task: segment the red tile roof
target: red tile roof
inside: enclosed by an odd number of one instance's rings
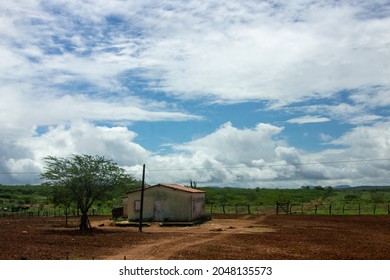
[[[173,184],[157,184],[159,185],[151,186],[152,187],[161,186],[171,188],[177,190],[188,192],[195,193],[204,193],[204,191],[193,188],[187,187],[181,185]]]
[[[156,187],[164,187],[176,190],[193,193],[205,193],[205,191],[200,190],[176,184],[158,184],[156,185],[145,187],[145,190]],[[142,189],[139,189],[131,191],[128,193],[137,192],[141,190]]]

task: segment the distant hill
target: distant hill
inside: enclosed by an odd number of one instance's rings
[[[353,187],[349,185],[339,185],[334,187],[335,190],[390,190],[390,186],[375,186],[371,185],[353,186]]]
[[[349,188],[349,189],[358,190],[390,190],[390,186],[357,186],[353,187]]]
[[[352,187],[349,185],[337,185],[339,186],[335,186],[334,189],[338,190],[349,189]]]

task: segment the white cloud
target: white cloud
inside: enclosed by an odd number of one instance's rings
[[[307,105],[292,107],[285,107],[282,108],[295,114],[304,112],[311,115],[291,119],[286,122],[297,123],[316,122],[316,120],[319,122],[329,121],[331,120],[354,125],[361,125],[373,123],[377,121],[385,121],[386,117],[379,111],[375,109],[382,107],[378,105],[376,106],[370,106],[370,96],[368,95],[363,97],[359,92],[360,99],[359,102],[354,103],[357,99],[355,94],[349,95],[348,98],[353,102],[335,102],[335,100],[329,99],[314,105]],[[321,114],[323,117],[312,116],[312,114]],[[275,109],[276,112],[282,109],[280,108]],[[381,103],[377,99],[375,102]],[[362,101],[364,100],[368,101],[365,103]],[[382,106],[386,108],[386,105]],[[338,104],[331,104],[336,103]]]
[[[67,125],[63,125],[48,127],[48,132],[22,137],[16,141],[13,148],[22,151],[18,156],[10,154],[6,159],[8,166],[10,172],[22,172],[41,171],[43,167],[42,159],[47,156],[51,156],[66,157],[72,154],[98,154],[114,160],[121,165],[133,165],[145,162],[150,153],[134,141],[137,135],[133,132],[124,127],[115,127],[95,126],[86,122],[77,122]]]
[[[137,135],[124,127],[114,127],[96,126],[86,122],[76,122],[72,124],[49,127],[46,132],[20,138],[17,142],[2,141],[1,150],[3,155],[0,162],[0,171],[8,174],[9,180],[4,177],[2,181],[39,183],[37,175],[43,168],[42,158],[48,155],[67,156],[72,153],[89,154],[100,154],[112,159],[138,178],[141,178],[142,164],[147,164],[147,183],[171,182],[186,184],[191,180],[195,180],[201,185],[212,185],[223,186],[228,185],[248,187],[296,187],[307,184],[333,185],[342,184],[386,184],[387,176],[390,169],[390,161],[385,159],[390,152],[390,140],[389,123],[384,123],[376,126],[355,128],[341,137],[330,142],[338,147],[342,144],[343,148],[322,151],[317,153],[307,153],[278,140],[282,128],[266,124],[259,124],[252,128],[237,129],[230,123],[225,124],[212,133],[201,138],[176,146],[173,153],[165,155],[155,154],[147,150],[137,143]]]
[[[278,171],[266,166],[261,166],[261,163],[272,162],[275,160],[275,148],[280,144],[278,140],[274,139],[283,129],[267,124],[259,124],[254,128],[249,128],[239,129],[235,127],[230,123],[226,123],[219,128],[214,132],[201,138],[174,147],[175,153],[168,156],[154,156],[149,159],[149,167],[151,175],[150,179],[154,182],[164,181],[167,178],[175,179],[180,182],[185,183],[191,179],[195,180],[204,184],[223,184],[227,182],[241,181],[246,182],[249,180],[274,179],[278,177]]]
[[[388,119],[390,66],[389,35],[390,17],[384,1],[262,1],[158,1],[44,1],[0,2],[0,58],[0,139],[1,147],[0,170],[18,172],[39,170],[42,165],[40,158],[46,154],[65,155],[72,153],[99,153],[112,157],[132,171],[138,172],[141,163],[146,162],[156,169],[169,168],[173,170],[154,174],[158,180],[180,181],[191,179],[208,182],[287,180],[327,180],[335,178],[341,182],[355,179],[372,181],[388,172],[387,162],[376,162],[371,165],[352,162],[337,169],[320,162],[379,157],[388,154]],[[279,110],[287,110],[294,104],[302,117],[292,116],[287,122],[300,124],[337,121],[361,126],[352,129],[336,140],[322,134],[323,140],[342,148],[312,154],[290,147],[283,128],[268,124],[260,124],[251,128],[238,128],[227,122],[212,133],[187,143],[178,143],[170,155],[155,155],[136,143],[136,133],[118,125],[139,121],[176,121],[199,120],[203,117],[189,113],[174,103],[193,98],[206,102],[238,102],[260,100]],[[165,94],[178,98],[164,101]],[[46,132],[36,132],[41,127],[48,128]],[[16,179],[10,173],[6,182]],[[126,161],[129,153],[134,160]],[[104,122],[107,126],[92,125]],[[316,162],[311,166],[302,163]]]
[[[312,116],[306,115],[308,116],[299,117],[287,120],[288,123],[302,124],[309,123],[317,123],[326,122],[330,121],[330,119],[325,117],[316,116]]]
[[[333,138],[331,135],[329,135],[324,133],[320,133],[320,139],[325,142],[329,142],[334,139]]]
[[[368,87],[370,88],[365,88],[361,89],[353,94],[351,98],[356,104],[360,104],[362,106],[370,108],[385,107],[390,105],[390,88],[388,87]]]
[[[0,46],[5,58],[0,75],[1,79],[10,79],[8,72],[17,73],[11,78],[27,82],[35,92],[43,90],[37,86],[43,84],[53,90],[52,86],[80,82],[92,84],[96,90],[118,94],[118,90],[132,91],[118,78],[131,70],[141,70],[137,75],[146,79],[149,87],[160,90],[183,99],[208,97],[217,101],[265,100],[274,102],[279,106],[320,96],[332,96],[341,89],[351,89],[377,85],[388,88],[389,67],[386,63],[389,59],[388,47],[390,40],[387,35],[389,19],[385,17],[372,19],[371,7],[362,3],[353,5],[347,1],[338,3],[297,1],[271,3],[246,1],[235,3],[220,1],[211,3],[195,1],[170,3],[147,1],[140,3],[116,1],[95,1],[91,3],[75,1],[59,1],[48,3],[30,2],[24,5],[0,6],[6,16],[4,20],[13,33],[0,29],[7,37]],[[108,17],[116,17],[118,22],[109,22]],[[63,94],[56,89],[56,94]]]
[[[18,89],[11,87],[4,87],[0,86],[2,92],[0,106],[0,129],[6,130],[8,136],[23,134],[29,134],[33,128],[37,126],[52,125],[81,120],[94,121],[105,121],[115,123],[130,123],[134,121],[157,121],[166,120],[175,121],[200,120],[201,117],[169,108],[167,104],[135,98],[109,99],[96,98],[83,95],[65,95],[59,96],[42,93],[34,95],[29,94],[30,88],[22,88]]]
[[[204,137],[185,144],[176,146],[174,150],[186,152],[206,154],[209,157],[227,164],[248,163],[248,159],[268,159],[272,157],[275,144],[272,139],[276,135],[282,131],[282,128],[277,127],[267,124],[259,124],[253,129],[240,129],[233,127],[231,123],[226,123],[213,133]]]
[[[105,89],[115,87],[117,76],[127,70],[142,69],[144,78],[152,79],[148,85],[184,99],[207,96],[220,101],[264,100],[273,101],[280,105],[318,96],[330,96],[341,89],[378,85],[388,86],[389,66],[388,35],[389,18],[361,17],[371,13],[371,8],[363,3],[353,5],[347,1],[337,3],[319,1],[315,2],[297,1],[269,3],[265,2],[242,1],[238,3],[219,1],[211,3],[195,1],[186,2],[176,1],[171,3],[147,1],[140,3],[117,1],[95,1],[91,3],[75,1],[61,1],[39,5],[33,1],[27,6],[13,6],[5,21],[15,31],[14,35],[8,33],[8,47],[23,34],[20,39],[27,49],[35,50],[39,64],[31,66],[53,81],[62,82],[77,80],[86,80]],[[106,19],[115,16],[120,22],[111,23]],[[26,53],[14,48],[12,55]],[[60,53],[44,55],[49,50],[56,50]],[[10,62],[13,66],[18,61],[14,59]],[[11,8],[3,5],[3,11]],[[17,16],[25,16],[23,20]]]
[[[332,141],[333,144],[340,145],[349,146],[347,152],[350,156],[361,160],[375,158],[388,158],[387,156],[390,152],[390,122],[385,122],[383,123],[378,123],[373,126],[361,126],[354,128],[350,131],[346,133],[338,139]]]
[[[286,104],[319,95],[328,96],[341,89],[358,87],[375,84],[388,84],[389,68],[385,65],[388,58],[387,46],[390,41],[386,35],[389,19],[361,20],[355,16],[365,10],[362,6],[353,7],[344,2],[339,5],[328,5],[324,2],[311,4],[295,2],[291,5],[285,3],[279,8],[263,5],[235,5],[229,9],[217,5],[211,8],[201,5],[190,10],[183,7],[177,10],[170,11],[170,17],[155,15],[159,25],[157,36],[152,37],[155,43],[144,52],[145,56],[153,58],[157,63],[158,86],[169,93],[185,98],[194,98],[199,95],[210,96],[218,100],[246,100],[251,99],[275,101],[279,104]],[[184,20],[175,23],[179,17]]]
[[[360,124],[371,123],[378,120],[382,119],[382,117],[377,115],[360,115],[362,116],[357,116],[350,119],[350,123],[355,124]]]

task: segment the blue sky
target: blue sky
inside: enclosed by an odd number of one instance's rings
[[[390,73],[390,5],[388,1],[310,1],[306,0],[284,1],[92,1],[32,1],[1,2],[0,7],[0,178],[0,184],[37,184],[44,165],[42,158],[49,155],[64,157],[74,154],[100,154],[112,159],[137,178],[141,177],[142,163],[147,165],[147,183],[173,183],[186,184],[193,179],[200,185],[251,187],[299,187],[303,185],[376,184],[387,185],[390,172]]]

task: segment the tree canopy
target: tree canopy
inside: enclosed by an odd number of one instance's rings
[[[111,160],[106,159],[102,156],[80,155],[73,155],[65,158],[50,156],[44,158],[46,166],[44,172],[41,173],[41,177],[44,179],[46,184],[53,186],[55,191],[53,193],[57,202],[66,205],[75,203],[81,212],[81,219],[79,227],[80,230],[92,229],[88,217],[88,211],[94,203],[108,198],[111,191],[116,188],[125,189],[126,184],[137,181],[130,175],[126,175],[124,170]]]

